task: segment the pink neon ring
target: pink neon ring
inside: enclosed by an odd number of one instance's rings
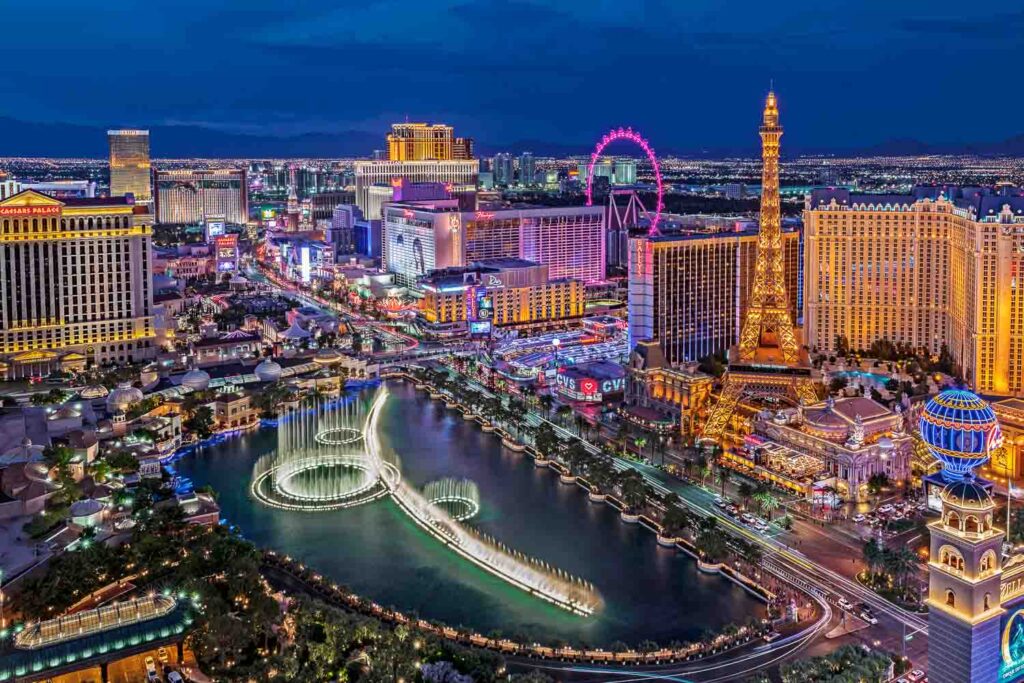
[[[608,144],[617,140],[628,140],[641,147],[652,164],[655,175],[657,190],[657,207],[649,231],[650,235],[657,234],[663,208],[663,182],[659,164],[654,153],[647,140],[629,128],[620,128],[612,130],[601,138],[591,156],[587,171],[586,206],[593,206],[592,186],[594,166]]]

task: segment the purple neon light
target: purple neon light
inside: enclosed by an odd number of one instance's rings
[[[608,144],[617,140],[627,140],[641,147],[652,164],[655,174],[657,189],[657,207],[650,226],[649,234],[654,235],[658,234],[658,228],[663,208],[663,182],[659,164],[652,148],[647,141],[630,127],[624,128],[613,129],[601,138],[591,156],[587,171],[586,206],[592,206],[592,186],[594,166]]]

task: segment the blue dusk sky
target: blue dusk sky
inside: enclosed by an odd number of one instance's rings
[[[770,79],[774,79],[789,144],[804,148],[848,148],[906,137],[932,143],[995,141],[1024,133],[1023,98],[1019,72],[1024,63],[1024,8],[1020,3],[997,0],[978,6],[945,0],[617,0],[555,1],[545,0],[180,0],[173,2],[51,0],[6,4],[0,54],[0,116],[28,121],[105,126],[197,125],[234,133],[269,135],[355,131],[379,134],[394,120],[444,121],[487,146],[530,140],[569,144],[592,140],[609,127],[632,124],[657,146],[677,150],[755,144],[758,112]]]

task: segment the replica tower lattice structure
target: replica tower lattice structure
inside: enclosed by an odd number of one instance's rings
[[[731,349],[729,369],[724,379],[721,395],[703,431],[704,439],[717,439],[725,430],[741,398],[745,395],[784,395],[799,402],[810,403],[817,400],[811,369],[802,355],[790,313],[783,258],[779,180],[779,156],[782,131],[775,92],[768,91],[760,132],[763,166],[758,242],[754,277],[737,347]]]

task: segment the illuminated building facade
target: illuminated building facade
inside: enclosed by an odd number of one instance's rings
[[[533,331],[559,328],[581,321],[584,310],[584,284],[577,279],[550,279],[548,266],[520,259],[511,258],[493,260],[468,266],[435,271],[421,281],[420,286],[424,294],[419,311],[429,331],[441,335],[461,334],[467,331],[472,335],[488,335],[493,327]]]
[[[808,347],[832,351],[841,336],[853,349],[866,349],[881,338],[938,353],[946,345],[966,380],[978,391],[1001,395],[1024,394],[1024,289],[1020,285],[1024,269],[1024,193],[1017,189],[919,187],[907,195],[860,194],[840,189],[814,190],[805,206],[805,334]]]
[[[119,129],[108,131],[110,182],[110,196],[115,197],[133,194],[137,203],[148,203],[152,200],[149,130]]]
[[[392,125],[392,131],[387,137],[388,161],[415,161],[436,160],[440,161],[472,159],[472,139],[454,137],[453,127],[442,124],[412,123],[398,123]]]
[[[234,225],[245,225],[248,221],[248,190],[245,169],[177,169],[173,170],[158,170],[154,173],[156,192],[156,219],[158,223],[192,225],[200,223],[211,217],[216,217]]]
[[[572,278],[588,283],[603,281],[605,277],[605,246],[604,235],[605,213],[603,207],[551,207],[483,205],[476,211],[460,210],[458,200],[446,200],[387,204],[383,228],[385,266],[402,284],[411,284],[432,270],[498,258],[520,258],[546,265],[553,279]]]
[[[370,190],[377,189],[386,190],[394,184],[399,183],[404,179],[411,183],[439,183],[451,186],[451,192],[475,190],[479,173],[479,161],[473,160],[420,161],[356,161],[355,166],[356,204],[368,220],[380,220],[382,215],[381,209],[384,203],[393,199],[390,192],[373,195]]]
[[[726,350],[738,342],[740,326],[746,311],[754,278],[757,253],[757,229],[747,229],[742,231],[698,234],[631,237],[629,247],[628,306],[632,346],[641,341],[658,341],[669,364],[675,366]],[[794,230],[782,231],[782,247],[786,268],[786,286],[796,291],[800,250],[799,233]],[[790,302],[791,315],[796,313],[796,299]]]
[[[79,368],[88,363],[131,362],[151,358],[154,352],[151,229],[138,221],[146,212],[123,197],[60,200],[28,190],[0,202],[0,278],[2,289],[0,336],[0,373],[9,379],[44,374],[60,369]]]
[[[930,535],[928,603],[929,611],[929,679],[938,683],[1009,683],[1024,679],[1024,556],[1016,551],[1004,556],[1004,532],[995,526],[996,506],[990,493],[991,484],[975,476],[974,469],[984,465],[1003,443],[997,412],[977,395],[965,390],[946,390],[930,400],[919,419],[919,431],[928,449],[943,465],[940,473],[929,478],[940,488],[941,518],[928,524]]]
[[[710,398],[714,378],[697,370],[695,363],[673,368],[668,362],[659,344],[652,341],[641,341],[633,348],[628,362],[625,401],[620,413],[625,419],[653,432],[692,434],[696,431],[698,417]]]

